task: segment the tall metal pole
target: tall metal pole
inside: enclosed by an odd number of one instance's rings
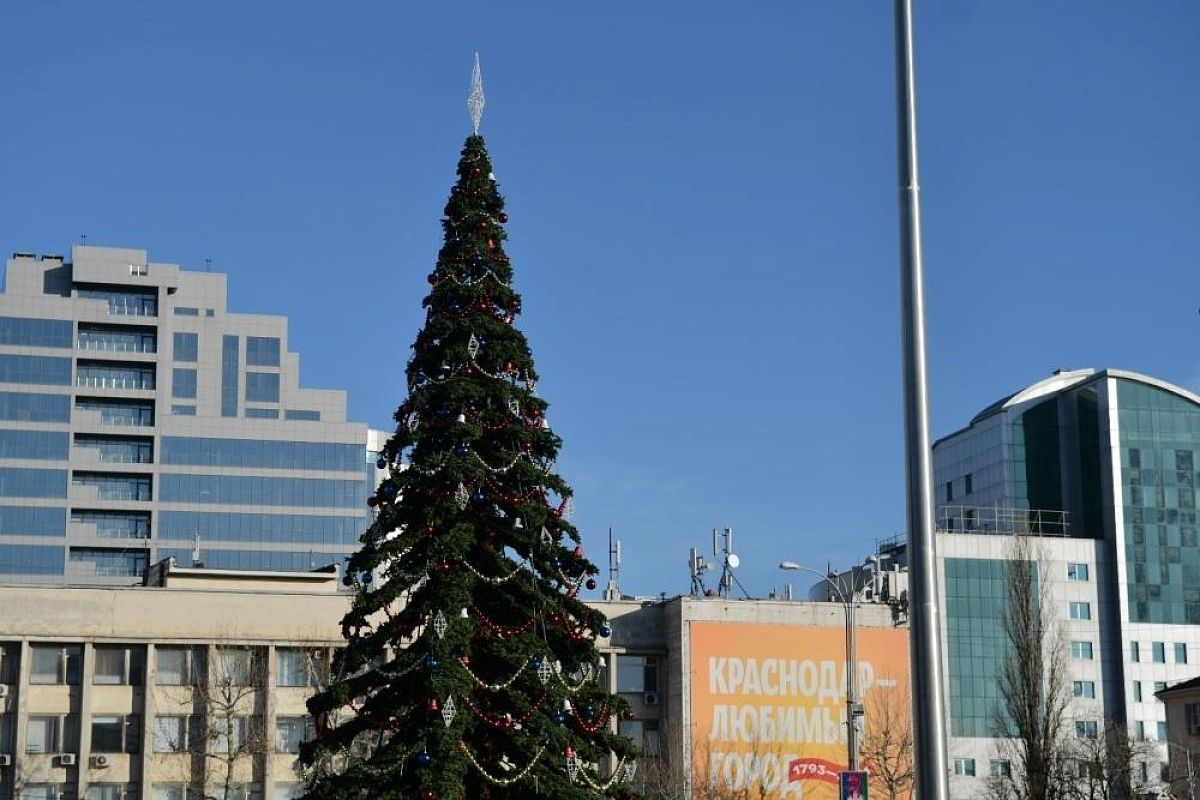
[[[846,631],[847,711],[847,731],[848,769],[856,772],[859,768],[859,749],[856,710],[859,704],[857,694],[856,626],[854,600],[856,594],[852,591],[849,600],[844,603]]]
[[[933,497],[926,368],[923,279],[920,222],[912,0],[895,0],[895,40],[898,124],[898,169],[900,188],[900,226],[903,372],[907,494],[907,518],[910,582],[910,655],[913,703],[915,796],[924,800],[949,800],[945,725],[946,713],[941,675],[941,645],[936,573],[936,546],[933,528]]]

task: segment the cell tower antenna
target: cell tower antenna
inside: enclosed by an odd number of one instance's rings
[[[622,558],[622,546],[620,540],[614,541],[612,535],[612,529],[610,525],[609,530],[609,581],[603,596],[605,600],[621,600],[621,594],[618,581]]]

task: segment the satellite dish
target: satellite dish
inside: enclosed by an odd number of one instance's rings
[[[737,568],[740,564],[740,559],[738,555],[732,553],[727,556],[727,564],[732,568]]]

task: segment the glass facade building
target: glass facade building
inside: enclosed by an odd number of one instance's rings
[[[363,424],[347,421],[345,393],[299,386],[299,355],[288,350],[287,318],[228,312],[225,275],[150,262],[144,250],[77,246],[69,259],[17,253],[8,261],[4,292],[0,294],[0,582],[138,584],[147,565],[168,557],[229,569],[307,570],[344,559],[369,522],[366,500],[376,479],[372,443],[381,439]]]
[[[1200,540],[1196,508],[1200,474],[1200,395],[1152,377],[1124,370],[1061,371],[983,409],[966,427],[934,443],[934,477],[938,492],[940,582],[944,590],[946,658],[951,710],[951,746],[984,758],[996,703],[987,693],[1006,651],[1001,639],[993,563],[1003,565],[1008,549],[999,533],[1027,532],[1036,536],[1049,587],[1050,611],[1063,635],[1075,729],[1087,731],[1107,720],[1151,735],[1166,724],[1162,704],[1142,686],[1166,686],[1195,676],[1187,655],[1200,646]],[[1010,530],[965,524],[983,509],[991,519],[1005,518]],[[1158,774],[1152,756],[1145,773]]]

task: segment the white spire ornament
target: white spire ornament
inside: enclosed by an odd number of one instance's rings
[[[472,122],[474,135],[478,136],[480,123],[485,103],[485,99],[482,82],[479,56],[476,52],[467,104]]]

